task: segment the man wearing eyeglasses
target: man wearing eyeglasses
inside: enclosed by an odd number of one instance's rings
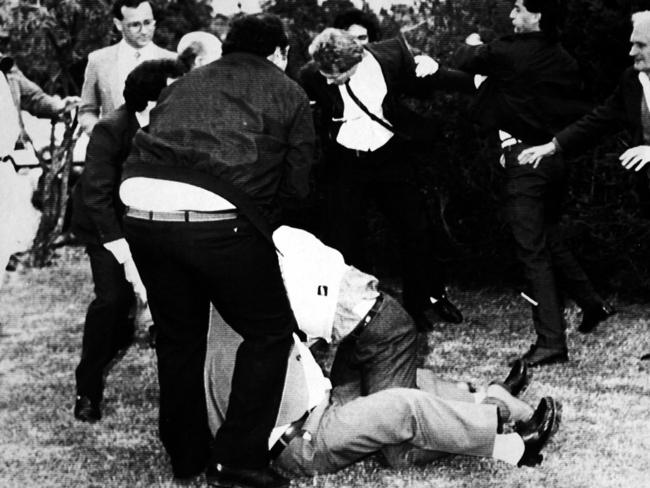
[[[99,117],[109,113],[124,102],[123,95],[124,83],[129,72],[143,61],[164,58],[175,58],[175,53],[159,47],[152,42],[155,30],[155,20],[150,2],[141,0],[116,0],[112,8],[114,25],[122,35],[122,40],[116,44],[90,53],[84,79],[81,98],[82,102],[79,114],[79,122],[85,133],[90,134]]]

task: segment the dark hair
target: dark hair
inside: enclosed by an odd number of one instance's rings
[[[368,39],[371,43],[380,39],[380,29],[375,17],[361,10],[355,8],[343,11],[336,16],[333,23],[333,27],[340,29],[347,30],[352,25],[359,25],[367,29]]]
[[[194,66],[195,61],[197,57],[202,51],[202,45],[198,42],[193,42],[185,48],[180,54],[179,52],[177,59],[183,66],[189,72]]]
[[[540,29],[548,38],[556,40],[559,36],[560,10],[558,0],[523,0],[523,4],[529,12],[541,14],[540,25]]]
[[[288,39],[281,20],[277,16],[268,14],[262,14],[260,15],[246,15],[232,21],[229,32],[222,46],[222,53],[224,55],[234,52],[245,52],[255,54],[264,57],[271,55],[278,46],[284,50],[288,45]]]
[[[116,0],[114,3],[112,8],[113,16],[119,20],[123,20],[123,16],[121,10],[122,7],[136,8],[142,3],[148,3],[148,0]]]
[[[134,112],[138,112],[145,109],[149,101],[153,101],[157,100],[163,88],[167,86],[168,78],[177,78],[188,72],[181,63],[174,59],[158,59],[154,60],[144,61],[131,71],[127,77],[123,93],[127,110]]]

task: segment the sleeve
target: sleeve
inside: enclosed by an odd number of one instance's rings
[[[490,76],[495,68],[498,48],[492,43],[488,44],[472,45],[463,44],[455,51],[453,58],[454,64],[458,69],[468,73]]]
[[[20,108],[37,117],[53,117],[59,114],[64,108],[64,104],[58,96],[51,96],[47,94],[35,83],[30,80],[18,69],[14,69],[10,72],[10,76],[17,85],[20,97]]]
[[[122,229],[118,219],[115,199],[117,186],[120,182],[120,166],[123,162],[122,158],[125,153],[121,136],[108,128],[104,122],[94,127],[87,146],[85,166],[82,178],[82,197],[84,205],[102,243],[113,241],[123,237]]]
[[[79,122],[81,127],[87,134],[91,134],[94,126],[98,120],[100,112],[100,104],[97,92],[98,88],[97,70],[96,63],[93,56],[89,55],[88,63],[86,67],[82,89],[81,98],[82,99],[79,111]]]
[[[289,147],[285,156],[285,168],[280,189],[280,198],[299,199],[305,198],[309,192],[309,177],[313,161],[315,136],[311,110],[306,96],[302,92],[293,120],[289,129],[288,142]]]
[[[440,67],[435,74],[424,77],[417,77],[415,73],[416,64],[413,56],[406,42],[401,35],[396,39],[400,41],[402,62],[400,68],[404,81],[404,94],[420,98],[424,98],[432,96],[434,91],[439,89],[453,91],[457,91],[471,93],[475,91],[473,76],[461,71],[448,68]]]
[[[587,147],[600,140],[602,136],[615,133],[626,128],[629,122],[627,118],[625,107],[623,83],[621,82],[610,96],[605,102],[577,121],[565,128],[555,135],[559,147],[564,151],[573,152]]]
[[[476,90],[473,75],[459,70],[448,68],[440,67],[437,72],[432,75],[420,78],[415,77],[411,82],[411,89],[408,91],[415,95],[426,96],[431,96],[435,90],[443,90],[473,94]]]

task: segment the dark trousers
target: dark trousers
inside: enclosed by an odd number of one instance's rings
[[[81,359],[75,371],[77,394],[84,395],[97,402],[101,401],[103,390],[103,377],[105,369],[116,356],[119,350],[129,344],[133,336],[134,326],[129,314],[135,298],[131,284],[126,280],[122,266],[109,251],[99,244],[88,244],[85,249],[89,257],[94,284],[95,298],[88,307],[83,334]]]
[[[331,370],[330,378],[334,387],[347,385],[358,389],[361,395],[367,395],[390,388],[416,388],[417,354],[417,332],[413,320],[400,304],[391,296],[384,294],[382,303],[376,315],[365,327],[356,329],[339,344]]]
[[[406,145],[392,139],[379,150],[358,156],[355,152],[339,146],[333,154],[335,168],[335,177],[330,190],[330,228],[324,237],[325,242],[341,252],[348,263],[364,270],[368,269],[364,252],[364,243],[368,230],[368,208],[370,200],[374,200],[379,210],[387,219],[390,228],[399,241],[402,269],[404,304],[408,310],[420,311],[428,305],[430,296],[438,297],[444,293],[444,281],[442,267],[436,258],[433,226],[427,216],[425,200],[419,189],[412,164],[409,160]]]
[[[532,307],[534,324],[537,334],[537,344],[542,347],[557,348],[566,348],[564,306],[561,288],[583,309],[597,306],[603,301],[595,292],[590,281],[564,241],[558,225],[565,192],[565,172],[563,158],[559,155],[544,159],[536,169],[529,165],[519,166],[516,160],[519,153],[527,146],[519,144],[505,151],[507,180],[506,185],[506,216],[515,241],[517,257],[523,267],[528,287],[528,294],[539,304]]]
[[[213,451],[214,461],[233,466],[259,468],[268,464],[268,438],[277,416],[295,320],[290,309],[274,248],[248,222],[239,219],[204,223],[152,222],[126,217],[125,230],[136,262],[147,290],[151,312],[159,331],[156,345],[160,391],[160,437],[171,458],[174,474],[182,478],[203,471],[209,458],[212,441],[208,424],[203,378],[210,305],[214,305],[224,319],[244,340],[237,352],[229,406],[224,423],[216,435]]]

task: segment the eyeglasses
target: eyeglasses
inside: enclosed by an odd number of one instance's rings
[[[131,32],[136,33],[140,32],[145,28],[149,29],[154,27],[156,23],[156,19],[146,19],[142,21],[131,22],[125,23],[126,28],[130,30]]]

